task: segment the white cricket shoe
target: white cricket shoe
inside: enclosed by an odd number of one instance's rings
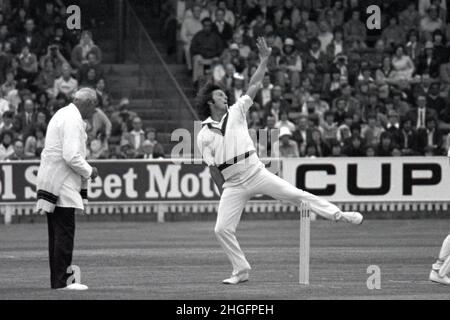
[[[249,279],[249,273],[247,272],[236,275],[232,275],[230,278],[223,280],[222,284],[236,285],[243,282],[247,282]]]
[[[440,276],[439,275],[438,271],[434,270],[431,270],[429,278],[429,280],[433,282],[442,284],[446,285],[450,285],[450,278],[447,276],[446,275],[442,277]]]
[[[357,212],[342,212],[339,214],[337,214],[337,221],[342,221],[348,223],[349,223],[356,225],[361,225],[363,221],[363,217],[361,213]]]
[[[58,289],[58,290],[62,290],[67,291],[65,290],[76,291],[83,291],[88,290],[88,286],[81,284],[77,283],[73,283],[63,288]]]

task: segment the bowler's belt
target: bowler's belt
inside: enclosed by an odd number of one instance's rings
[[[230,160],[227,161],[218,166],[218,169],[221,171],[243,160],[248,158],[253,154],[255,153],[255,150],[250,150],[252,151],[249,151],[244,154],[239,155]]]

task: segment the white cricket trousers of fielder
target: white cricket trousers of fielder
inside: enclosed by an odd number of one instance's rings
[[[264,194],[276,199],[288,202],[294,205],[300,205],[302,201],[308,202],[312,211],[329,220],[335,220],[335,214],[341,210],[333,204],[319,197],[295,187],[288,182],[277,176],[264,168],[263,167],[248,179],[242,183],[234,186],[225,187],[222,194],[219,205],[215,233],[217,238],[233,266],[233,275],[252,269],[240,247],[235,234],[237,226],[246,203],[254,196],[258,194]]]

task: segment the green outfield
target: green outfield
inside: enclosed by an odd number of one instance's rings
[[[359,227],[324,221],[316,221],[311,224],[311,286],[305,287],[298,285],[299,230],[298,221],[288,220],[268,221],[242,221],[238,230],[241,244],[253,268],[250,282],[237,286],[224,286],[219,282],[229,275],[230,267],[213,234],[214,222],[185,222],[158,224],[149,222],[135,223],[102,222],[78,223],[77,228],[74,263],[82,268],[82,282],[90,286],[90,290],[82,293],[52,291],[48,289],[48,266],[46,246],[46,225],[41,223],[36,224],[0,225],[0,299],[419,299],[450,299],[450,287],[433,284],[427,281],[430,266],[438,252],[441,242],[450,229],[449,220],[369,220]],[[369,265],[378,265],[381,271],[381,290],[368,290],[366,283],[368,276],[367,269]]]

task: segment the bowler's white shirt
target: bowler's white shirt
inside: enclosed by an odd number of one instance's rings
[[[62,185],[56,206],[61,207],[74,208],[82,210],[84,209],[82,198],[80,194],[83,179],[87,180],[90,176],[92,172],[92,167],[86,162],[86,143],[87,139],[86,128],[86,123],[84,122],[78,109],[74,104],[69,104],[68,106],[61,109],[53,116],[48,125],[43,154],[63,157],[66,161],[70,172],[67,178]]]
[[[220,122],[215,121],[210,117],[202,122],[203,127],[198,134],[197,144],[204,160],[208,166],[218,166],[227,162],[237,156],[242,155],[250,151],[256,151],[253,141],[250,136],[247,123],[246,114],[253,103],[252,99],[248,95],[244,95],[237,100],[235,104],[228,108],[228,113],[224,115]],[[246,169],[248,165],[243,164],[239,163],[231,166],[223,171],[225,179],[241,171],[241,169]],[[228,114],[225,137],[219,133],[216,129],[221,130],[223,123]],[[256,162],[261,163],[255,153],[252,157]],[[211,124],[214,129],[212,130],[206,125]]]

